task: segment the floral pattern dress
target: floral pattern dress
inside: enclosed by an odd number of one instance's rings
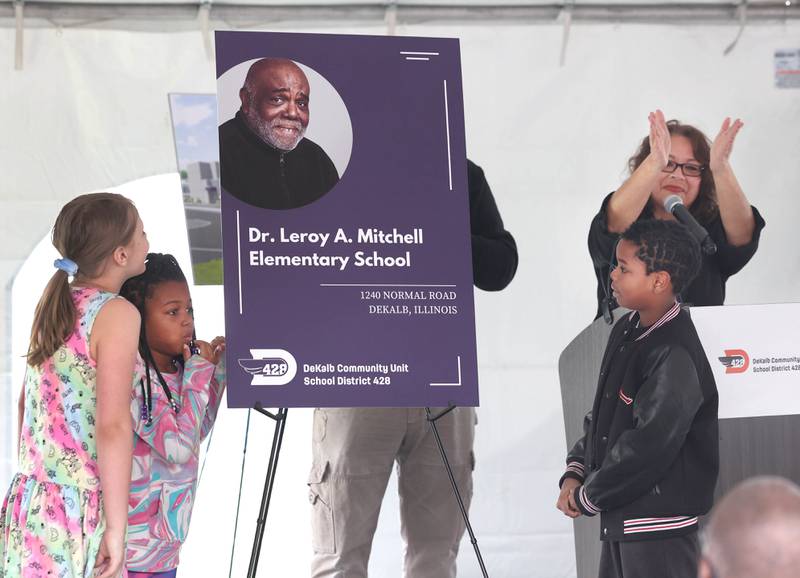
[[[98,470],[95,428],[96,402],[96,365],[90,354],[89,343],[93,324],[103,305],[117,296],[97,289],[72,287],[71,292],[77,311],[75,328],[62,346],[39,367],[27,366],[24,385],[25,401],[19,452],[19,471],[13,479],[0,511],[0,578],[88,578],[92,576],[95,560],[105,526]]]

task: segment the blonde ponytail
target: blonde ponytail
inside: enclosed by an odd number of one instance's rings
[[[30,342],[27,360],[30,365],[39,366],[57,350],[69,336],[74,328],[76,313],[70,290],[67,272],[58,269],[50,279],[36,307],[30,338]]]
[[[82,280],[90,280],[100,275],[106,260],[116,248],[131,243],[138,219],[138,213],[132,202],[121,195],[110,193],[93,193],[76,197],[61,209],[52,232],[52,243],[64,258],[73,261]],[[77,314],[71,293],[68,273],[59,268],[49,281],[36,307],[27,358],[29,365],[39,366],[55,353],[63,344],[74,330]]]

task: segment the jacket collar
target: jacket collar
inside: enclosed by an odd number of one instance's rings
[[[680,304],[677,300],[670,309],[660,318],[654,323],[643,333],[634,340],[636,341],[640,341],[644,339],[656,329],[664,325],[676,317],[680,312]],[[631,312],[630,320],[632,321],[637,312]]]

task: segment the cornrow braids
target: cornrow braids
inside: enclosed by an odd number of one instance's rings
[[[152,387],[150,369],[153,369],[172,408],[177,413],[179,408],[166,382],[156,364],[152,353],[148,344],[146,330],[146,301],[151,297],[156,286],[166,282],[187,282],[186,278],[176,259],[170,254],[151,253],[147,254],[145,272],[129,279],[124,283],[119,293],[138,309],[141,319],[139,342],[139,351],[145,365],[145,375],[140,383],[144,399],[141,416],[148,424],[152,423]],[[179,356],[174,359],[174,363],[183,363],[183,358]]]
[[[684,291],[699,272],[702,264],[702,257],[699,243],[684,225],[673,220],[645,219],[634,222],[620,237],[639,246],[637,257],[645,263],[647,275],[657,271],[666,271],[670,276],[674,293],[679,294]]]

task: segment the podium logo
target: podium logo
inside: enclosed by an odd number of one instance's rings
[[[750,364],[750,359],[748,353],[742,349],[732,349],[724,351],[724,356],[718,358],[721,363],[726,367],[726,374],[738,373],[742,373],[746,371]]]
[[[251,385],[285,385],[292,381],[297,371],[297,362],[291,353],[282,349],[250,349],[252,358],[238,359],[238,364],[244,371],[252,376]]]

